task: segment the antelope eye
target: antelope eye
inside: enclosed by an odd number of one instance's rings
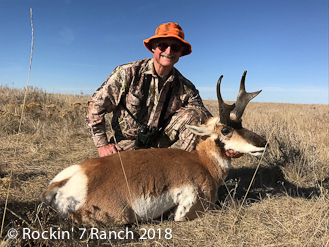
[[[227,127],[224,127],[221,131],[221,133],[225,136],[229,134],[230,132],[231,134],[231,128]]]

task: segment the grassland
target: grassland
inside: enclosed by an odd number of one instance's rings
[[[329,137],[329,116],[328,105],[313,105],[266,103],[250,103],[244,113],[243,122],[245,127],[265,137],[269,142],[270,146],[262,160],[246,155],[233,161],[233,167],[224,185],[219,188],[218,210],[207,212],[195,220],[187,222],[176,222],[164,220],[129,226],[136,236],[134,240],[97,240],[86,237],[79,239],[79,228],[84,227],[88,230],[92,226],[79,226],[67,219],[60,219],[52,209],[41,207],[39,197],[51,179],[64,168],[91,157],[97,157],[98,153],[85,126],[84,112],[89,96],[81,95],[71,95],[49,94],[38,88],[29,88],[21,125],[24,90],[0,87],[0,218],[4,220],[3,233],[0,239],[0,246],[160,246],[329,246],[329,240]],[[21,239],[22,228],[28,228],[40,232],[51,228],[65,230],[74,229],[70,240],[27,240]],[[172,230],[172,239],[159,238],[139,240],[140,228],[159,230],[164,233],[167,228]],[[205,105],[214,115],[218,115],[217,101],[205,101]],[[17,229],[21,235],[16,239],[10,239],[6,234],[11,227]],[[123,230],[124,226],[111,228],[105,227],[98,229],[118,231]],[[246,191],[256,171],[256,176],[247,195]],[[8,203],[5,218],[3,213],[8,194]]]

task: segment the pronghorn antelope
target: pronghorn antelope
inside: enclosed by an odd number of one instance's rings
[[[93,158],[67,168],[58,174],[50,183],[49,188],[42,194],[42,199],[64,216],[70,215],[78,222],[97,224],[124,224],[158,218],[168,211],[174,212],[174,221],[180,221],[197,218],[197,211],[203,211],[209,206],[214,204],[217,199],[217,190],[227,175],[231,166],[231,158],[226,155],[226,150],[233,150],[237,152],[260,156],[265,149],[266,140],[241,126],[241,117],[248,102],[261,92],[247,93],[245,89],[246,70],[241,79],[240,90],[235,104],[231,105],[224,103],[220,93],[221,75],[217,84],[217,94],[219,106],[219,117],[213,117],[209,119],[202,126],[186,126],[191,132],[202,137],[200,142],[195,151],[189,152],[178,149],[143,149],[123,152],[100,158]]]

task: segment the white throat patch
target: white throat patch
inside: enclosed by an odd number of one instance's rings
[[[221,167],[226,169],[230,169],[232,168],[231,163],[231,161],[229,160],[224,159],[220,157],[220,155],[214,152],[211,152],[211,155],[216,159],[218,163]]]

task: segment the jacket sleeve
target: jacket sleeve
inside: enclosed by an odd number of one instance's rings
[[[181,84],[183,87],[183,97],[184,107],[193,108],[198,111],[202,121],[203,122],[207,119],[211,117],[212,117],[212,115],[204,105],[198,90],[196,88],[194,84],[183,76],[178,72],[178,77],[181,82]]]
[[[108,139],[106,134],[105,119],[105,114],[113,112],[116,108],[120,102],[122,96],[125,90],[127,83],[127,77],[125,72],[119,65],[111,74],[99,89],[98,88],[89,101],[86,116],[86,120],[87,128],[89,129],[93,139],[94,143],[97,148],[108,144]]]
[[[190,92],[189,93],[188,101],[186,107],[190,107],[194,108],[199,111],[200,115],[202,119],[202,122],[207,119],[211,117],[212,117],[212,115],[204,105],[198,90],[194,87],[192,87]]]

